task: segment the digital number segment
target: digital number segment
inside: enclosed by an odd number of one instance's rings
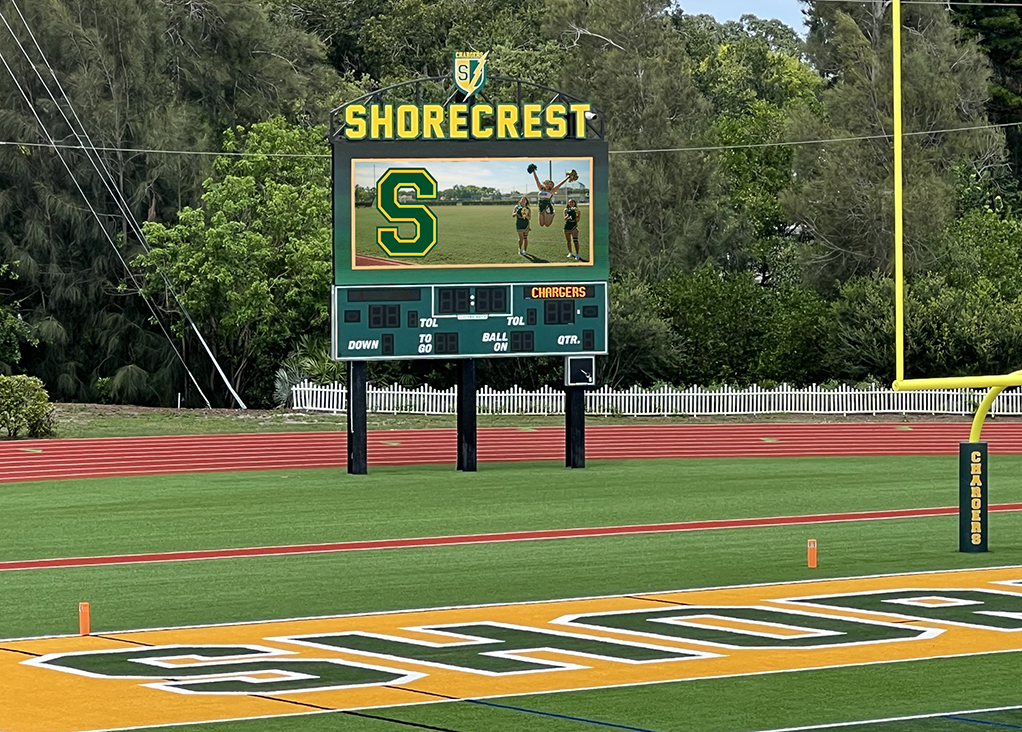
[[[503,313],[507,312],[508,297],[508,287],[478,287],[475,291],[475,313]]]
[[[470,311],[470,292],[468,288],[461,287],[459,288],[439,288],[437,291],[437,312],[442,315],[453,314],[468,314]]]

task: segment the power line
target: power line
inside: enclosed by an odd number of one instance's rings
[[[82,148],[107,191],[112,197],[126,223],[134,232],[146,252],[151,252],[145,233],[131,211],[130,207],[113,174],[102,157],[98,154],[85,126],[60,82],[55,70],[50,64],[30,25],[20,9],[16,0],[10,0],[63,99],[78,125],[77,129],[65,113],[49,85],[43,77],[35,63],[6,19],[0,13],[0,17],[58,111],[79,143],[89,143]],[[177,302],[181,310],[229,391],[242,410],[246,407],[212,352],[194,320],[164,272],[162,278],[168,290]],[[171,337],[161,322],[160,326],[190,379],[208,407],[210,403]],[[138,290],[156,318],[155,310],[141,290]],[[47,132],[47,136],[53,143],[53,138]]]
[[[94,150],[104,152],[126,152],[151,154],[209,156],[262,157],[324,159],[332,158],[331,154],[321,153],[278,153],[218,152],[185,150],[106,147],[97,147],[63,143],[37,143],[21,141],[0,140],[0,146],[37,148],[42,149]],[[822,139],[727,145],[627,150],[611,150],[610,154],[639,154],[665,152],[696,152],[719,151],[773,147],[784,147],[873,140],[891,138],[890,133],[864,136],[852,136]],[[1022,122],[1010,122],[925,131],[907,132],[904,136],[921,136],[1022,126]],[[834,2],[847,0],[825,0]]]
[[[138,148],[86,146],[78,144],[58,143],[50,144],[14,141],[0,141],[0,146],[19,146],[35,148],[55,148],[75,150],[94,150],[100,152],[119,152],[145,154],[189,155],[218,157],[223,156],[242,157],[303,158],[330,158],[331,154],[323,153],[319,154],[307,153],[258,153],[225,151],[221,152],[211,151],[155,149]]]
[[[727,150],[810,145],[883,139],[890,139],[892,134],[876,134],[878,135],[855,136],[814,140],[806,140],[785,142],[755,143],[735,145],[669,148],[637,150],[611,150],[609,154],[636,154],[674,152],[689,152],[720,151]],[[904,136],[922,136],[960,132],[1021,126],[1022,122],[1012,122],[935,130],[904,133]]]
[[[80,143],[84,140],[91,143],[88,133],[60,83],[55,71],[49,63],[32,30],[17,4],[16,0],[10,0],[16,10],[73,116],[81,128],[80,133],[64,111],[42,74],[4,15],[0,12],[0,18],[26,59],[61,116]],[[132,281],[141,294],[141,287],[92,203],[71,168],[30,98],[14,71],[0,51],[0,59],[50,144],[54,149],[76,188],[85,200],[87,206],[99,224],[101,230]],[[77,147],[84,151],[103,184],[114,200],[126,222],[138,235],[148,252],[147,242],[141,228],[130,211],[126,200],[114,181],[111,172],[102,159],[90,145],[81,144]],[[143,294],[142,298],[192,382],[208,407],[210,403],[188,366],[148,297]],[[245,407],[217,363],[215,357],[209,353],[214,364],[225,380],[229,389],[241,408]],[[204,347],[209,350],[190,315],[182,304],[182,310]],[[165,275],[165,282],[173,295],[178,298]]]
[[[116,244],[104,225],[102,220],[61,152],[57,150],[57,155],[67,172],[75,187],[82,196],[88,208],[100,225],[100,229],[137,288],[141,287]],[[0,51],[0,61],[11,76],[12,80],[32,114],[42,129],[45,136],[51,139],[50,134],[25,89],[19,81],[4,55]],[[143,298],[156,321],[166,337],[170,340],[170,335],[164,327],[151,303],[147,299]]]

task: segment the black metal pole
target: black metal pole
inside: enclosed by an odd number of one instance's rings
[[[351,361],[349,367],[349,375],[347,387],[347,468],[349,474],[366,475],[368,470],[367,459],[367,407],[366,398],[367,376],[367,362]]]
[[[457,411],[457,430],[458,436],[457,471],[475,472],[477,468],[477,425],[476,402],[477,389],[476,366],[474,359],[459,360],[459,377]]]
[[[573,468],[585,468],[585,389],[580,386],[567,386],[565,393],[565,413],[566,467]]]

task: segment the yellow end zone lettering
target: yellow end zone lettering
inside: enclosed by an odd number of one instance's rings
[[[0,728],[6,732],[67,732],[294,715],[303,709],[294,702],[337,711],[423,703],[424,693],[453,698],[484,698],[868,664],[1022,650],[1022,578],[1022,566],[713,589],[535,603],[450,608],[108,634],[0,641],[0,672],[6,697],[0,708]]]

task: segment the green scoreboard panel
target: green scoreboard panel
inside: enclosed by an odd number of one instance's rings
[[[333,358],[355,361],[433,358],[468,358],[606,354],[608,349],[608,147],[591,105],[537,88],[536,94],[547,101],[529,103],[517,82],[517,103],[489,103],[479,94],[432,104],[388,103],[381,92],[350,103],[334,113],[331,135],[333,164],[334,286],[332,296]]]
[[[538,355],[606,354],[607,287],[605,282],[575,282],[567,284],[543,283],[440,284],[424,286],[334,287],[334,315],[337,338],[335,358],[346,360],[382,360],[418,358],[473,358]]]

